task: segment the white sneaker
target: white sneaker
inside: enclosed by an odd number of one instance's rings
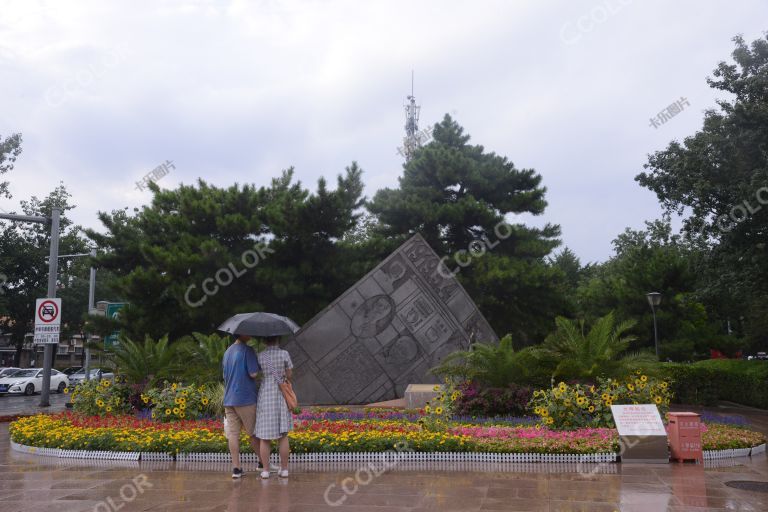
[[[269,471],[262,471],[261,474],[261,478],[264,479],[269,479],[270,475]]]
[[[289,473],[287,469],[283,469],[279,471],[278,476],[282,478],[288,478],[289,474]]]

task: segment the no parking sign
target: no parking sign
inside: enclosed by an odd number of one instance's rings
[[[35,327],[33,344],[58,344],[60,335],[61,313],[61,298],[43,298],[36,300],[35,317]]]

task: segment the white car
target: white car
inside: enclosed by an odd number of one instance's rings
[[[103,380],[107,380],[114,381],[114,374],[110,372],[105,372],[99,368],[90,368],[90,379],[98,381]],[[69,376],[69,381],[73,387],[85,381],[85,374],[84,369],[82,369],[70,375]]]
[[[0,394],[21,394],[30,395],[42,391],[43,375],[43,369],[38,368],[18,370],[9,377],[0,378]],[[65,388],[69,387],[69,381],[66,375],[52,368],[50,380],[50,390],[63,393]]]
[[[4,368],[0,368],[0,378],[8,377],[9,376],[20,369],[21,368],[11,367],[2,367]]]

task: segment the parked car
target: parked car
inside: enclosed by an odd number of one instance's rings
[[[20,369],[10,376],[0,379],[0,394],[20,394],[31,395],[42,390],[43,377],[44,373],[42,368]],[[50,390],[62,393],[69,385],[68,377],[59,371],[52,369],[50,379]]]
[[[61,370],[61,373],[63,373],[68,376],[70,376],[75,373],[79,371],[84,367],[81,366],[77,366],[73,367],[69,367],[63,370]]]
[[[0,368],[0,378],[8,377],[17,371],[21,369],[20,368],[12,367],[4,367]]]
[[[90,379],[99,381],[103,379],[114,380],[114,374],[110,372],[105,372],[99,368],[90,368]],[[69,376],[70,383],[74,386],[84,381],[85,379],[85,372],[83,368],[75,373]]]

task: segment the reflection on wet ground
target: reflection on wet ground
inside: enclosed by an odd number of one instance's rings
[[[703,510],[768,510],[768,494],[731,488],[724,483],[734,480],[768,481],[768,462],[764,454],[751,458],[711,461],[704,465],[536,464],[500,465],[473,463],[463,465],[406,463],[379,475],[356,463],[295,465],[288,480],[260,480],[253,471],[240,481],[231,481],[227,464],[205,463],[86,461],[41,457],[14,452],[10,449],[7,423],[0,426],[0,511],[110,511],[159,510],[200,511],[270,511],[289,512],[330,510],[388,512],[429,510],[624,511]]]

